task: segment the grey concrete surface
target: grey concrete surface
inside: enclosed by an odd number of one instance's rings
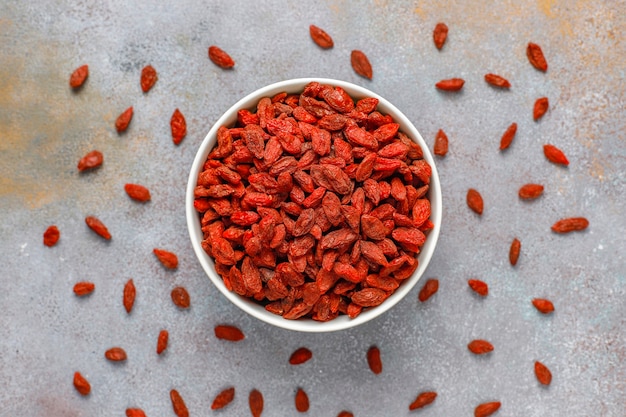
[[[499,416],[626,416],[626,307],[624,191],[626,172],[625,117],[626,23],[624,1],[359,1],[182,1],[178,2],[64,1],[21,2],[2,0],[0,8],[0,227],[0,416],[122,416],[127,407],[141,407],[148,416],[173,416],[168,392],[175,387],[185,399],[192,416],[248,416],[247,394],[255,387],[265,395],[265,416],[296,416],[293,397],[298,386],[310,395],[310,416],[335,416],[344,408],[359,416],[470,416],[478,403],[500,400]],[[191,248],[184,218],[184,188],[197,146],[220,114],[246,93],[273,82],[307,76],[336,78],[360,84],[388,98],[410,118],[430,145],[440,127],[450,136],[450,153],[437,163],[443,188],[444,217],[439,244],[425,278],[438,277],[440,291],[425,304],[417,300],[419,285],[393,310],[359,328],[332,334],[300,334],[271,327],[245,315],[225,299],[204,276]],[[587,216],[591,226],[583,233],[555,236],[549,228],[560,217]],[[170,139],[169,118],[176,106],[187,116],[188,137],[176,148]],[[350,66],[350,50],[364,50],[374,67],[373,81],[358,77]],[[247,338],[236,345],[215,339],[212,326],[221,322],[239,325]],[[524,52],[529,40],[542,45],[550,67],[545,75],[530,66]],[[236,60],[235,70],[225,72],[208,61],[207,47],[218,44]],[[77,159],[94,148],[104,152],[105,162],[96,172],[78,174]],[[144,205],[131,202],[122,189],[126,182],[144,183],[152,192],[152,201]],[[150,251],[156,246],[177,252],[181,264],[176,271],[163,270]],[[321,51],[309,38],[308,25],[322,26],[335,40],[335,48]],[[551,142],[565,151],[571,163],[567,169],[545,161],[542,144]],[[95,214],[108,225],[113,237],[108,243],[88,231],[82,219]],[[90,78],[78,93],[68,89],[69,73],[84,62],[90,65]],[[234,402],[219,413],[209,410],[214,395],[231,384],[237,389]],[[193,303],[188,312],[175,309],[168,294],[175,285],[185,285]],[[472,186],[483,194],[486,210],[480,219],[465,206],[465,192]],[[146,63],[156,67],[160,79],[148,94],[141,93],[138,74]],[[518,200],[517,189],[526,182],[542,182],[546,191],[538,201]],[[384,371],[376,376],[368,370],[364,354],[373,343],[381,348]],[[467,82],[460,94],[442,94],[433,87],[438,80],[462,76]],[[139,296],[129,316],[121,304],[123,284],[133,277]],[[484,358],[471,355],[465,345],[474,338],[490,339],[496,349]],[[430,407],[409,413],[408,406],[419,392],[432,390],[440,394]],[[114,129],[115,117],[132,104],[136,111],[128,132],[119,136]],[[554,374],[550,387],[540,387],[532,371],[535,359],[544,362]],[[497,150],[501,134],[513,120],[520,126],[512,147],[502,154]],[[432,44],[432,30],[439,20],[450,26],[449,40],[440,52]],[[72,387],[72,375],[78,369],[92,383],[92,395],[83,399]],[[302,345],[313,350],[314,359],[296,368],[286,362],[291,352]],[[127,363],[113,365],[104,359],[104,351],[115,344],[127,349]],[[535,296],[552,299],[557,310],[551,316],[540,316],[530,303]],[[466,285],[468,278],[480,278],[490,285],[490,296],[479,300]],[[532,121],[533,100],[547,95],[552,106],[543,120]],[[510,91],[494,90],[482,78],[491,71],[511,80]],[[81,279],[95,282],[96,292],[81,300],[73,295],[72,286]],[[61,239],[54,248],[43,247],[42,234],[51,223],[60,227]],[[170,348],[161,358],[154,353],[156,338],[162,327],[170,331]],[[522,255],[515,269],[508,264],[508,247],[515,235],[522,241]]]

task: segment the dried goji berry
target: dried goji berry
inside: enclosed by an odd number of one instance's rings
[[[169,338],[169,332],[166,330],[161,330],[158,335],[157,342],[156,353],[160,355],[162,353],[167,349]]]
[[[504,133],[501,138],[500,145],[500,150],[503,150],[508,148],[511,144],[516,134],[517,129],[517,125],[516,123],[512,123],[507,129]]]
[[[291,355],[289,359],[289,363],[293,365],[298,365],[306,362],[311,359],[313,354],[312,353],[308,348],[304,347],[299,347],[301,348],[296,349]]]
[[[477,417],[487,417],[491,415],[497,411],[500,408],[501,404],[500,402],[490,402],[486,403],[483,403],[479,405],[475,408],[474,416]]]
[[[105,352],[105,358],[111,361],[115,362],[124,361],[127,359],[127,355],[124,349],[123,349],[119,347],[115,347],[111,348]]]
[[[354,417],[353,413],[345,410],[343,410],[336,416],[339,417]]]
[[[547,111],[549,107],[549,101],[547,97],[543,97],[536,100],[534,105],[533,112],[533,117],[535,121],[541,118]]]
[[[481,194],[477,190],[473,189],[469,189],[467,193],[466,200],[468,207],[473,211],[479,215],[482,215],[484,206],[483,200]]]
[[[526,51],[529,62],[537,69],[541,71],[546,72],[548,68],[548,65],[542,50],[540,46],[534,43],[529,42]]]
[[[468,282],[469,287],[475,292],[483,297],[488,295],[488,285],[484,282],[480,280],[474,279],[469,279]]]
[[[124,185],[124,189],[128,196],[134,200],[141,202],[145,202],[150,201],[151,197],[149,189],[144,186],[137,184],[128,183]]]
[[[511,244],[509,252],[509,260],[512,266],[516,265],[520,254],[521,248],[521,243],[519,239],[518,238],[514,238]]]
[[[554,310],[554,306],[552,302],[549,300],[536,298],[532,300],[532,303],[537,310],[543,314],[549,314],[553,312]]]
[[[126,409],[126,417],[146,417],[146,415],[144,411],[138,408],[128,408],[130,409]]]
[[[55,245],[58,241],[60,237],[60,232],[56,225],[50,225],[46,230],[43,235],[43,242],[45,246],[51,247]]]
[[[326,32],[322,29],[314,25],[310,25],[309,28],[310,35],[313,41],[320,47],[324,49],[328,49],[333,47],[334,43],[332,37]]]
[[[382,371],[382,363],[380,355],[380,349],[376,346],[371,346],[367,353],[367,360],[370,370],[375,374],[380,374]]]
[[[123,305],[129,315],[133,307],[136,295],[136,289],[133,280],[129,279],[125,285],[123,293]]]
[[[174,304],[179,308],[186,309],[190,307],[190,297],[187,291],[184,287],[175,287],[171,292],[171,298]]]
[[[178,265],[178,259],[176,255],[172,252],[157,248],[153,248],[153,252],[157,258],[163,266],[169,269],[176,269]]]
[[[182,397],[178,391],[173,388],[170,392],[170,399],[172,404],[173,410],[177,417],[189,417],[189,412],[187,407]]]
[[[100,166],[103,162],[103,154],[99,151],[95,150],[88,153],[80,159],[77,165],[78,170],[82,172],[86,170],[95,168]]]
[[[451,78],[453,79],[448,79],[442,80],[436,83],[435,85],[438,89],[446,91],[457,91],[461,90],[465,82],[463,79],[457,78]]]
[[[75,388],[81,395],[85,396],[89,395],[89,394],[91,390],[91,386],[87,379],[83,377],[81,373],[79,372],[74,372],[73,384]]]
[[[88,65],[82,65],[74,70],[70,77],[69,83],[71,88],[77,89],[81,87],[84,83],[88,76],[89,71],[88,69]]]
[[[536,377],[539,382],[544,385],[550,385],[552,379],[552,375],[550,370],[542,362],[536,361],[534,365],[534,369]]]
[[[433,37],[434,43],[437,49],[441,49],[445,43],[448,33],[448,28],[446,24],[441,22],[437,24],[433,32]]]
[[[493,345],[489,342],[485,340],[479,339],[471,341],[468,345],[468,348],[472,353],[477,354],[485,354],[490,352],[494,350],[494,349]]]
[[[208,54],[211,61],[218,66],[222,68],[227,69],[234,67],[235,63],[233,59],[227,53],[217,46],[213,45],[208,48]]]
[[[212,403],[211,408],[213,410],[222,409],[233,401],[235,396],[235,387],[228,387],[217,394]]]
[[[89,216],[84,219],[88,227],[97,234],[107,240],[111,239],[111,235],[105,225],[97,218],[93,216]]]
[[[489,84],[496,87],[503,88],[510,88],[511,86],[510,82],[506,79],[498,75],[489,73],[484,76],[485,81]]]
[[[180,110],[176,108],[171,117],[170,121],[170,125],[172,137],[173,141],[175,145],[179,145],[187,133],[186,119]]]
[[[308,411],[309,409],[309,400],[308,396],[305,391],[301,388],[298,388],[296,393],[295,396],[295,406],[297,411],[303,413]]]
[[[359,75],[365,78],[372,79],[373,75],[372,67],[368,58],[362,51],[358,50],[353,50],[351,53],[351,64],[355,72]]]
[[[448,150],[448,137],[442,129],[439,129],[436,135],[433,150],[433,154],[443,157],[447,154]]]
[[[148,92],[154,85],[158,79],[157,71],[151,65],[147,65],[142,69],[140,81],[141,87],[144,93]]]
[[[248,398],[249,406],[250,410],[253,417],[260,417],[263,411],[264,405],[264,401],[262,393],[256,389],[252,389],[249,394],[249,400]]]
[[[541,184],[533,184],[529,183],[522,186],[519,190],[518,194],[520,199],[535,199],[541,196],[543,192],[544,188]]]
[[[132,119],[133,115],[133,108],[132,106],[128,108],[118,116],[115,123],[115,127],[118,133],[120,133],[126,131]]]
[[[243,340],[245,337],[242,331],[238,327],[230,325],[217,325],[214,329],[215,336],[219,339],[235,342]]]
[[[439,283],[437,279],[428,279],[422,288],[419,293],[418,298],[421,302],[425,302],[433,295],[438,291]]]
[[[543,146],[544,154],[549,161],[553,163],[562,165],[566,166],[569,165],[569,162],[563,151],[551,144],[547,144]]]
[[[586,218],[582,217],[576,217],[572,218],[565,218],[558,221],[553,224],[551,228],[553,232],[560,233],[560,234],[567,233],[575,231],[580,231],[584,230],[589,226],[589,222]]]
[[[76,295],[80,297],[91,294],[95,289],[95,284],[90,282],[79,282],[74,285],[73,290]]]
[[[423,392],[417,395],[415,399],[409,406],[409,410],[413,410],[417,409],[422,408],[434,402],[438,393],[430,391],[431,392]]]

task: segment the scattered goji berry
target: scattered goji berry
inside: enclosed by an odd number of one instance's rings
[[[448,33],[448,28],[446,24],[441,22],[437,24],[433,32],[433,37],[434,43],[437,49],[442,49],[442,48],[446,41]]]
[[[468,207],[473,211],[479,215],[482,215],[484,206],[483,200],[481,194],[477,190],[473,189],[469,189],[467,193],[466,200]]]
[[[166,330],[161,330],[159,333],[157,340],[156,353],[160,355],[161,354],[167,349],[169,338],[169,332]]]
[[[500,150],[503,150],[508,148],[511,144],[516,134],[517,129],[517,125],[516,123],[512,123],[507,129],[504,133],[501,138],[500,145]]]
[[[156,71],[151,65],[147,65],[142,69],[140,81],[141,87],[144,93],[148,92],[154,85],[158,79],[158,76]]]
[[[589,226],[589,222],[586,218],[582,217],[575,217],[573,218],[565,218],[558,221],[553,224],[551,228],[553,232],[562,234],[571,232],[576,231],[580,231],[584,230]]]
[[[540,46],[534,43],[529,42],[527,47],[527,51],[526,51],[529,62],[537,69],[541,71],[546,72],[548,68],[548,65],[542,50]]]
[[[453,79],[448,79],[442,80],[436,83],[435,85],[438,89],[446,91],[457,91],[461,90],[465,82],[463,79],[457,78],[451,78]]]
[[[433,295],[438,291],[439,283],[437,279],[428,279],[422,288],[419,293],[418,298],[421,302],[425,302]]]
[[[235,387],[228,387],[217,394],[212,403],[211,408],[213,410],[221,409],[225,407],[233,401],[235,396]]]
[[[436,155],[443,157],[447,154],[448,150],[448,137],[442,129],[439,129],[436,135],[434,144],[433,153]]]
[[[187,133],[186,119],[180,110],[176,108],[171,117],[170,124],[171,132],[173,141],[175,145],[179,145]]]
[[[371,371],[375,374],[380,374],[382,371],[382,367],[383,367],[379,348],[376,346],[371,346],[367,353],[367,361]]]
[[[295,396],[295,406],[297,411],[303,413],[308,411],[310,406],[309,401],[308,395],[306,393],[302,388],[298,388],[296,393]]]
[[[163,266],[169,269],[176,269],[178,265],[178,259],[176,255],[172,252],[163,249],[155,248],[154,247],[153,252],[157,258]]]
[[[56,225],[50,225],[46,230],[43,235],[43,242],[45,246],[51,247],[55,245],[58,241],[60,237],[60,232]]]
[[[518,192],[519,198],[524,199],[535,199],[541,196],[543,192],[544,188],[542,185],[529,183],[524,185],[520,188]]]
[[[514,238],[511,244],[509,252],[509,260],[511,265],[514,266],[517,264],[519,257],[521,249],[521,243],[519,239],[518,238]]]
[[[362,51],[358,50],[353,50],[351,53],[351,64],[355,72],[359,75],[363,77],[371,80],[373,76],[372,66],[368,58]]]
[[[93,216],[89,216],[85,218],[86,224],[90,229],[103,238],[108,240],[111,239],[111,235],[106,226],[97,218]]]
[[[484,282],[480,280],[474,279],[469,279],[468,282],[469,287],[475,292],[483,297],[488,295],[488,285]]]
[[[170,399],[172,404],[173,410],[177,417],[189,417],[189,412],[187,407],[182,397],[178,391],[173,388],[170,392]]]
[[[217,325],[214,329],[215,336],[219,339],[235,342],[243,340],[245,337],[242,331],[238,327],[230,325]]]
[[[136,289],[133,280],[129,279],[124,287],[123,296],[123,303],[124,307],[129,315],[133,307],[136,295]]]
[[[119,347],[115,347],[111,348],[105,352],[105,358],[111,361],[115,362],[124,361],[127,359],[127,355],[124,349],[123,349]]]
[[[549,161],[553,163],[562,165],[566,166],[569,165],[569,162],[563,151],[553,145],[549,144],[545,144],[543,148],[544,150],[544,154]]]
[[[214,45],[208,48],[208,54],[211,61],[218,66],[222,68],[227,69],[234,67],[235,63],[233,59],[224,50]]]
[[[178,307],[182,309],[186,309],[190,307],[190,297],[188,291],[183,287],[175,287],[171,292],[171,298],[174,304]]]
[[[536,298],[531,301],[534,306],[540,313],[545,314],[549,314],[553,312],[554,310],[554,306],[552,302],[549,300]]]
[[[137,184],[128,183],[123,186],[125,191],[129,197],[136,201],[142,202],[146,202],[151,200],[150,190],[144,186]]]
[[[85,396],[89,395],[89,394],[91,390],[91,386],[87,379],[79,372],[74,372],[73,384],[75,388],[81,395]]]
[[[476,354],[485,354],[490,352],[494,350],[494,349],[493,345],[489,342],[485,340],[479,339],[471,341],[468,345],[468,349],[473,353]]]
[[[422,408],[434,402],[437,396],[436,392],[431,391],[429,392],[421,392],[409,406],[409,410],[413,410]]]
[[[536,122],[539,119],[544,116],[544,115],[547,111],[549,107],[549,101],[547,97],[543,97],[536,100],[534,105],[533,112],[533,117]]]
[[[263,411],[264,405],[264,401],[262,393],[256,389],[252,389],[249,394],[249,400],[248,398],[249,406],[250,410],[253,417],[260,417]]]
[[[83,85],[89,74],[88,65],[82,65],[74,70],[70,77],[69,83],[71,88],[76,89],[80,88]]]
[[[343,410],[336,416],[339,417],[354,417],[353,413],[345,410]]]
[[[485,81],[489,84],[495,87],[504,88],[510,88],[511,86],[510,82],[506,79],[498,75],[489,73],[484,76]]]
[[[310,25],[309,29],[310,35],[313,41],[320,47],[324,49],[328,49],[333,47],[334,43],[332,37],[326,32],[322,29],[314,25]]]
[[[313,354],[308,348],[304,347],[300,347],[294,351],[291,355],[289,359],[289,363],[293,365],[299,365],[306,362],[312,358]]]
[[[103,154],[99,151],[95,150],[88,153],[80,159],[77,165],[78,170],[82,172],[86,170],[95,168],[100,166],[103,162]]]
[[[133,108],[132,106],[128,108],[118,116],[115,123],[115,127],[118,133],[120,133],[126,131],[132,119],[133,115]]]
[[[79,282],[74,285],[73,290],[76,296],[82,297],[91,294],[95,289],[95,284],[94,284],[90,282]]]
[[[146,417],[146,416],[145,412],[141,409],[137,408],[127,408],[125,414],[126,412],[126,417]]]
[[[551,370],[542,363],[537,360],[534,365],[534,369],[536,377],[539,382],[544,385],[550,385],[552,378]]]
[[[486,403],[483,403],[479,405],[475,408],[474,416],[477,417],[487,417],[491,415],[497,411],[500,408],[501,404],[500,402],[490,402]]]

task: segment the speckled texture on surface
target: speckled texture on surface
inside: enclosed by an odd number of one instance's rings
[[[306,390],[311,401],[310,416],[335,416],[344,408],[359,416],[469,416],[480,402],[502,401],[498,416],[626,416],[626,298],[624,216],[626,161],[625,131],[626,5],[625,1],[365,1],[185,1],[159,5],[146,2],[3,2],[0,17],[0,229],[1,273],[0,416],[119,416],[128,407],[142,407],[148,416],[173,416],[168,393],[174,387],[183,395],[192,415],[209,415],[212,398],[226,386],[236,386],[236,400],[220,415],[248,416],[247,395],[253,387],[265,394],[265,416],[296,416],[293,398],[298,386]],[[203,274],[191,248],[184,218],[184,188],[197,146],[221,113],[245,94],[275,81],[308,76],[336,78],[362,85],[388,98],[411,119],[430,145],[441,127],[450,137],[450,153],[437,163],[443,189],[444,218],[439,244],[425,278],[438,277],[441,290],[424,305],[416,300],[420,285],[390,312],[359,328],[333,334],[300,334],[272,327],[250,318],[226,301]],[[568,216],[587,216],[591,224],[588,231],[562,236],[549,232],[552,222]],[[172,145],[168,121],[176,106],[187,116],[189,134],[179,147]],[[356,76],[348,63],[351,49],[363,49],[374,66],[372,82]],[[541,44],[551,67],[545,75],[529,66],[524,49],[529,40]],[[236,345],[215,339],[212,326],[219,323],[237,324],[247,337]],[[208,60],[207,47],[218,44],[238,62],[233,71],[222,71]],[[95,148],[104,153],[105,163],[97,171],[78,174],[77,159]],[[334,37],[335,48],[323,51],[309,40],[308,24],[317,24]],[[130,201],[122,188],[127,181],[150,187],[153,200],[145,205]],[[177,252],[181,266],[175,271],[164,270],[151,253],[154,246]],[[546,162],[542,144],[552,143],[566,151],[571,163],[567,169]],[[540,182],[547,188],[539,201],[523,202],[517,198],[518,187],[527,182]],[[187,312],[175,309],[168,294],[175,285],[184,285],[191,294],[192,306]],[[82,219],[94,214],[107,224],[114,238],[107,243],[89,231]],[[66,85],[70,72],[87,62],[91,73],[85,86],[76,94]],[[160,79],[148,95],[141,92],[138,75],[146,63],[156,67]],[[123,284],[132,277],[139,292],[133,313],[128,316],[121,303]],[[441,79],[459,76],[467,81],[461,94],[441,94],[433,86]],[[485,198],[485,213],[479,218],[465,206],[465,192],[472,186]],[[369,371],[364,355],[371,344],[379,345],[385,370],[378,376]],[[411,414],[407,407],[420,391],[438,391],[434,405]],[[535,359],[544,362],[555,375],[550,388],[539,386],[532,371]],[[489,339],[496,350],[485,357],[471,356],[465,345],[474,338]],[[128,132],[119,136],[113,128],[116,116],[132,104],[136,112]],[[79,397],[70,382],[76,369],[88,378],[94,390],[88,398]],[[439,20],[450,26],[449,40],[440,52],[432,44],[432,29]],[[498,152],[500,135],[513,120],[520,125],[514,143],[505,153]],[[302,345],[313,350],[314,359],[295,368],[286,362],[291,352]],[[486,72],[496,72],[512,81],[510,92],[493,89],[482,80]],[[532,120],[532,103],[540,96],[550,97],[551,109],[539,123]],[[551,298],[557,311],[549,317],[538,314],[529,302],[536,297]],[[126,348],[128,362],[115,365],[104,360],[104,350],[116,345]],[[486,300],[474,296],[465,281],[479,277],[491,286]],[[94,281],[96,292],[82,300],[73,296],[72,286],[80,280]],[[515,235],[522,241],[522,255],[515,269],[508,264],[508,246]],[[58,246],[43,247],[42,233],[52,223],[62,231]],[[170,349],[160,358],[155,353],[156,338],[162,327],[170,331]]]

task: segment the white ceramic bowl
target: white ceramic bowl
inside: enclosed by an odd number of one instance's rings
[[[267,323],[286,329],[305,332],[328,332],[351,328],[364,323],[382,314],[398,303],[418,282],[426,270],[435,248],[437,242],[441,224],[442,206],[441,189],[439,179],[433,158],[425,142],[418,131],[405,115],[386,99],[362,87],[340,80],[317,78],[304,78],[283,81],[258,89],[237,102],[218,119],[202,142],[192,164],[186,191],[186,215],[188,228],[194,250],[205,272],[222,294],[238,307],[253,316]],[[343,88],[355,101],[365,97],[376,97],[379,101],[378,110],[384,114],[389,114],[400,126],[400,130],[421,146],[425,160],[432,166],[432,174],[428,196],[431,203],[431,220],[435,227],[427,234],[427,239],[418,256],[419,266],[410,278],[404,281],[400,287],[379,306],[365,309],[355,319],[350,319],[346,314],[326,322],[320,322],[309,319],[288,320],[278,315],[266,311],[264,307],[255,302],[228,290],[214,268],[214,263],[200,245],[203,238],[199,216],[194,207],[194,189],[197,183],[198,176],[209,153],[217,143],[216,134],[219,127],[223,125],[230,127],[236,123],[238,110],[243,109],[254,110],[260,98],[269,97],[281,92],[300,93],[310,81],[314,81]]]

